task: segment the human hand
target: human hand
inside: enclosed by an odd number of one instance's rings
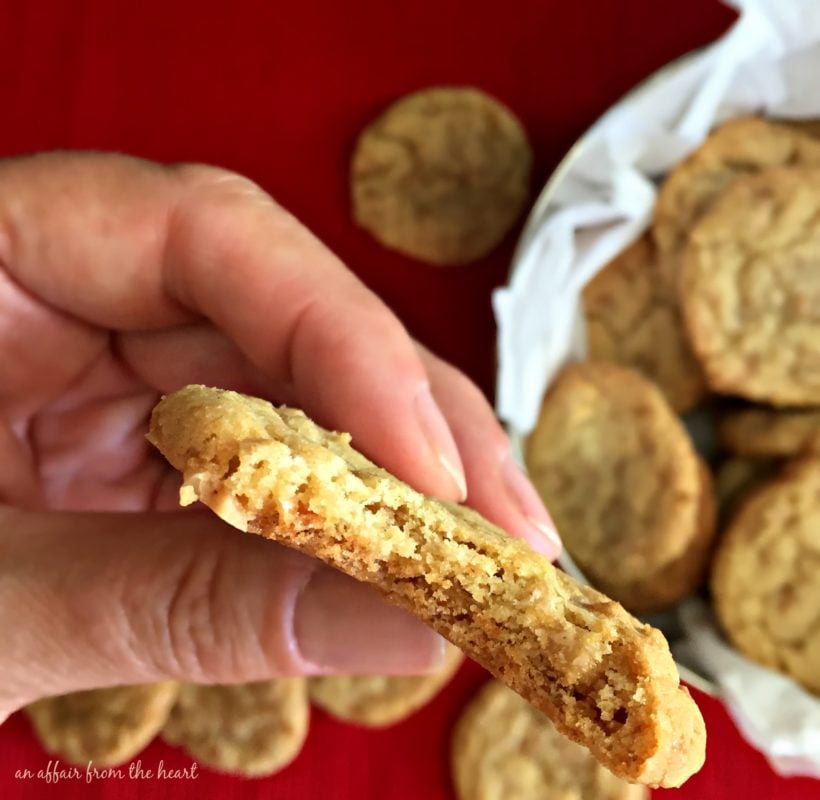
[[[300,554],[255,537],[237,535],[211,514],[177,510],[178,477],[145,442],[148,416],[159,395],[193,382],[231,388],[303,408],[322,425],[351,432],[356,447],[421,491],[449,500],[463,500],[552,558],[559,550],[548,515],[511,456],[509,443],[482,394],[465,376],[413,342],[394,315],[300,224],[250,181],[220,169],[191,165],[168,167],[114,155],[47,154],[0,162],[0,628],[5,634],[0,656],[0,719],[37,697],[94,687],[175,679],[207,683],[250,681],[286,674],[336,672],[419,672],[439,664],[442,640],[406,613],[385,604],[373,591]]]

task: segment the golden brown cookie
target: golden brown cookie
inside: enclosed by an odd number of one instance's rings
[[[736,456],[724,460],[719,466],[715,475],[715,492],[717,500],[719,518],[723,521],[728,519],[746,495],[763,480],[771,477],[776,471],[778,466],[777,462],[771,459]]]
[[[814,138],[820,138],[820,119],[814,118],[809,119],[784,119],[774,120],[779,123],[790,126],[803,133]]]
[[[492,681],[484,686],[462,714],[454,731],[451,752],[451,770],[458,800],[540,800],[545,797],[563,800],[647,800],[649,791],[643,786],[630,784],[616,777],[597,763],[586,750],[559,734],[546,717],[516,694],[498,682]]]
[[[661,187],[655,209],[653,236],[673,282],[692,227],[710,207],[718,195],[739,176],[771,167],[791,165],[820,165],[820,142],[790,125],[779,124],[757,117],[742,117],[728,122],[712,132],[700,147],[671,172]]]
[[[683,426],[655,385],[633,370],[606,362],[586,362],[570,365],[561,372],[545,396],[536,426],[526,442],[526,461],[532,480],[550,511],[566,547],[591,583],[635,611],[653,610],[673,603],[692,591],[702,578],[713,528],[710,481]]]
[[[820,409],[792,410],[778,410],[766,408],[750,408],[724,414],[718,422],[718,435],[723,446],[733,453],[748,456],[789,457],[804,454],[820,454]]]
[[[310,698],[313,703],[336,718],[370,727],[384,727],[400,722],[428,703],[453,676],[463,662],[463,654],[456,648],[448,644],[445,653],[445,662],[441,669],[433,673],[419,676],[334,675],[311,678],[308,685]]]
[[[305,678],[297,677],[231,685],[207,685],[182,684],[178,699],[162,732],[163,738],[170,743],[182,746],[197,761],[215,770],[253,777],[272,774],[291,763],[300,752],[308,731],[309,707]]]
[[[354,220],[386,246],[433,264],[446,265],[472,262],[490,252],[504,237],[521,213],[528,196],[532,156],[524,129],[510,110],[488,95],[474,88],[432,88],[413,93],[396,102],[362,132],[356,146],[350,171]]]
[[[789,675],[812,692],[820,695],[820,534],[820,459],[806,459],[789,464],[777,477],[757,488],[740,506],[718,546],[712,572],[711,583],[716,613],[731,642],[751,659]]]
[[[676,291],[671,291],[665,275],[659,267],[659,257],[649,235],[645,234],[607,265],[584,289],[583,295],[589,358],[596,360],[612,361],[634,369],[655,382],[662,390],[673,409],[680,412],[691,409],[701,400],[706,390],[705,379],[687,341]]]
[[[580,586],[519,540],[513,539],[472,511],[425,497],[375,465],[351,447],[349,435],[331,433],[315,425],[303,413],[230,392],[191,386],[163,399],[154,410],[149,438],[185,477],[180,500],[187,505],[198,498],[233,526],[262,535],[314,556],[379,590],[387,599],[413,613],[546,713],[562,733],[587,746],[604,765],[626,779],[665,786],[679,785],[703,764],[705,732],[699,711],[682,685],[664,637],[594,590]]]
[[[162,683],[89,690],[39,700],[25,708],[25,712],[31,722],[37,738],[48,752],[76,765],[86,766],[89,762],[98,767],[116,766],[130,760],[142,750],[162,728],[177,696],[178,686],[174,681]]]
[[[769,170],[734,181],[692,230],[684,258],[681,285],[684,318],[693,347],[714,390],[779,405],[820,406],[820,168],[784,168]]]

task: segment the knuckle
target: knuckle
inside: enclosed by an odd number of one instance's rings
[[[181,567],[170,584],[166,602],[159,605],[159,619],[155,621],[161,631],[159,651],[156,655],[161,670],[168,674],[193,680],[220,682],[235,677],[237,664],[242,662],[243,656],[254,649],[255,632],[246,628],[240,631],[235,613],[236,598],[232,597],[237,582],[231,579],[232,563],[229,553],[211,550],[193,555],[189,562]]]

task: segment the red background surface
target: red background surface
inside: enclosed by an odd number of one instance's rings
[[[560,0],[404,0],[399,4],[374,0],[304,0],[292,3],[246,0],[223,4],[90,0],[19,3],[0,1],[0,157],[49,148],[113,149],[161,160],[200,160],[233,168],[252,176],[313,229],[392,306],[418,338],[460,366],[490,394],[494,370],[491,289],[504,281],[515,236],[479,264],[449,270],[429,267],[386,251],[349,222],[345,171],[354,138],[363,125],[392,99],[410,90],[434,84],[474,84],[500,97],[523,119],[536,153],[535,192],[572,142],[613,102],[649,73],[675,57],[716,37],[731,23],[732,13],[715,0],[663,3],[653,0],[567,2]],[[308,744],[293,766],[266,780],[243,781],[202,771],[196,780],[59,782],[15,779],[15,769],[43,770],[49,762],[19,714],[0,728],[0,798],[81,797],[413,798],[448,798],[447,737],[458,712],[486,676],[471,663],[435,702],[410,720],[386,732],[367,732],[339,724],[314,711]],[[777,779],[760,756],[742,742],[717,702],[699,697],[710,734],[706,767],[675,795],[681,798],[777,798],[781,800],[820,798],[820,782]],[[143,767],[189,767],[191,759],[158,741],[142,754]]]

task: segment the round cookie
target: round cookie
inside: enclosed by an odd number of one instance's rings
[[[718,434],[723,445],[732,452],[740,455],[753,456],[788,457],[804,454],[820,454],[820,409],[794,410],[779,410],[763,408],[751,408],[724,414],[718,424]]]
[[[559,798],[563,800],[644,800],[650,796],[645,787],[627,783],[600,766],[584,749],[560,735],[546,717],[519,696],[501,684],[491,680],[473,699],[458,721],[453,736],[451,754],[451,770],[457,797],[461,800],[539,800],[543,798]]]
[[[161,683],[90,690],[42,699],[25,708],[25,712],[32,724],[36,736],[46,750],[73,764],[85,766],[90,762],[99,767],[116,766],[128,761],[140,752],[162,728],[177,696],[178,686],[174,681]]]
[[[659,265],[659,257],[649,235],[645,234],[607,265],[583,290],[583,303],[585,312],[588,353],[591,359],[611,361],[630,367],[657,383],[674,409],[679,412],[689,410],[701,400],[706,390],[705,379],[687,341],[676,292],[671,291]]]
[[[447,644],[444,666],[437,672],[419,676],[347,676],[339,675],[311,678],[308,685],[310,698],[316,705],[337,718],[370,727],[384,727],[401,721],[419,709],[435,696],[456,672],[463,661],[463,656],[457,648]]]
[[[777,477],[758,488],[739,508],[718,547],[713,566],[711,584],[716,614],[730,641],[751,659],[789,675],[813,693],[820,694],[820,510],[820,459],[805,459],[788,465]]]
[[[820,168],[784,168],[767,170],[756,175],[740,178],[725,190],[693,230],[684,257],[681,279],[682,305],[690,340],[713,390],[778,405],[820,406]]]
[[[700,579],[713,529],[704,497],[705,472],[681,423],[656,386],[635,371],[607,362],[586,362],[566,366],[547,392],[537,423],[526,444],[526,461],[532,480],[547,505],[568,550],[592,584],[633,610],[653,610],[670,604],[689,593]],[[668,569],[682,580],[668,580]]]
[[[474,88],[432,88],[413,93],[396,102],[362,132],[356,145],[351,168],[351,189],[354,220],[387,247],[436,265],[463,264],[483,257],[500,242],[522,212],[528,196],[532,157],[525,131],[511,111],[491,97]]]
[[[172,744],[181,745],[194,759],[213,769],[252,777],[272,774],[286,766],[299,754],[307,734],[309,715],[306,680],[299,677],[231,685],[206,685],[182,684],[178,699],[162,732],[163,739]]]
[[[820,165],[820,141],[790,125],[780,124],[757,117],[742,117],[730,121],[713,131],[699,147],[670,173],[660,189],[656,205],[653,226],[654,239],[674,280],[691,229],[720,193],[739,176],[771,167],[793,165]]]

